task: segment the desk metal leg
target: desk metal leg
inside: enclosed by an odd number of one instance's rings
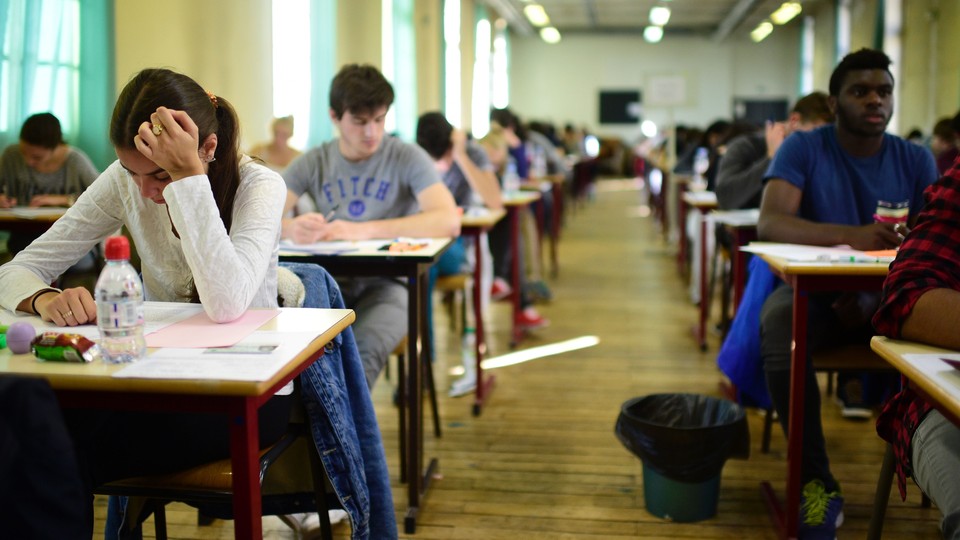
[[[781,508],[769,484],[764,482],[761,488],[781,538],[796,538],[798,533],[803,439],[805,382],[807,349],[808,292],[804,291],[794,281],[793,285],[793,345],[791,365],[791,388],[788,430],[787,472],[786,493],[786,506]]]
[[[235,521],[235,539],[262,539],[262,515],[258,467],[259,447],[257,407],[254,399],[244,399],[240,405],[242,410],[230,415],[230,432],[233,500],[232,504]]]
[[[519,237],[520,233],[519,226],[519,213],[523,208],[514,206],[509,208],[508,214],[510,229],[511,263],[511,283],[513,291],[511,296],[513,307],[513,320],[510,347],[516,347],[522,339],[522,330],[520,325],[521,303],[520,266],[519,261],[520,255]]]
[[[553,209],[551,219],[550,251],[551,267],[551,277],[555,280],[558,276],[558,247],[561,224],[561,217],[563,210],[563,184],[555,181],[552,185]]]
[[[677,258],[679,276],[687,276],[688,252],[688,246],[686,232],[686,223],[687,205],[683,199],[683,194],[686,190],[686,184],[679,184],[677,191],[677,223],[679,247]]]
[[[708,219],[702,210],[699,215],[700,221],[700,292],[699,317],[698,324],[696,331],[696,337],[699,348],[703,351],[707,350],[706,334],[707,318],[708,320],[711,300],[709,297],[709,282],[707,257],[708,251],[707,247],[708,243],[707,233],[708,225]]]
[[[496,377],[492,375],[485,377],[483,372],[482,361],[486,351],[485,332],[482,301],[482,280],[483,252],[481,238],[483,234],[477,233],[474,237],[475,259],[473,294],[475,337],[475,366],[477,381],[475,392],[475,398],[472,411],[474,416],[479,416],[482,408],[493,389]]]
[[[407,534],[415,534],[417,518],[422,500],[438,463],[436,459],[432,459],[425,475],[423,467],[423,445],[422,396],[424,370],[423,357],[419,354],[421,333],[424,327],[427,288],[426,273],[417,271],[408,277],[408,302],[408,350],[407,397],[408,428],[407,433],[408,508],[404,520],[404,529]],[[429,354],[429,344],[424,348]]]

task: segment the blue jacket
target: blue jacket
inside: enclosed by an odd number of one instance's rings
[[[398,535],[390,484],[382,441],[352,328],[348,327],[330,343],[324,356],[300,374],[304,402],[313,430],[313,437],[326,472],[341,504],[350,516],[353,539],[396,539]],[[280,262],[302,280],[306,291],[304,308],[345,308],[338,285],[326,270],[315,264]]]

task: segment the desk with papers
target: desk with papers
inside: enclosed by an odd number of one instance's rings
[[[176,349],[170,348],[151,349],[146,359],[130,364],[41,362],[30,354],[12,355],[8,349],[0,350],[0,376],[10,374],[45,378],[57,394],[62,407],[122,407],[126,410],[220,413],[230,417],[230,430],[235,538],[262,539],[260,486],[258,468],[258,408],[323,354],[325,345],[355,320],[352,310],[285,308],[278,310],[263,310],[268,320],[242,338],[233,346],[277,344],[275,348],[256,354],[215,351],[209,348]],[[148,332],[174,325],[196,313],[197,305],[147,303]],[[27,320],[43,331],[48,326],[35,317],[19,317],[5,312],[0,314],[0,325]],[[100,335],[93,325],[57,329],[96,338]],[[228,329],[228,323],[217,327]]]

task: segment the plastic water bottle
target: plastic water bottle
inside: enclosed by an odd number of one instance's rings
[[[112,236],[107,239],[105,248],[106,264],[101,273],[95,287],[95,293],[98,315],[98,327],[101,337],[100,346],[105,362],[112,363],[124,363],[136,361],[144,357],[146,352],[146,344],[143,332],[144,320],[144,298],[142,282],[137,272],[129,262],[130,248],[128,239],[124,236]]]
[[[473,370],[475,368],[476,356],[476,338],[475,329],[471,327],[466,327],[462,337],[462,361],[465,369],[469,371]]]
[[[520,187],[520,179],[516,169],[516,165],[511,159],[507,164],[503,179],[503,186],[504,194],[509,196],[519,191]]]
[[[704,176],[708,169],[710,164],[709,159],[709,150],[705,147],[698,147],[696,151],[694,159],[694,175],[693,182],[703,186],[699,189],[705,189],[706,184],[706,180]]]

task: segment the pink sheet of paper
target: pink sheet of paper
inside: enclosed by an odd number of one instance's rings
[[[151,333],[146,336],[147,347],[195,348],[226,347],[234,345],[251,334],[264,323],[277,316],[279,310],[250,310],[232,322],[219,324],[214,322],[203,312],[173,324]]]

